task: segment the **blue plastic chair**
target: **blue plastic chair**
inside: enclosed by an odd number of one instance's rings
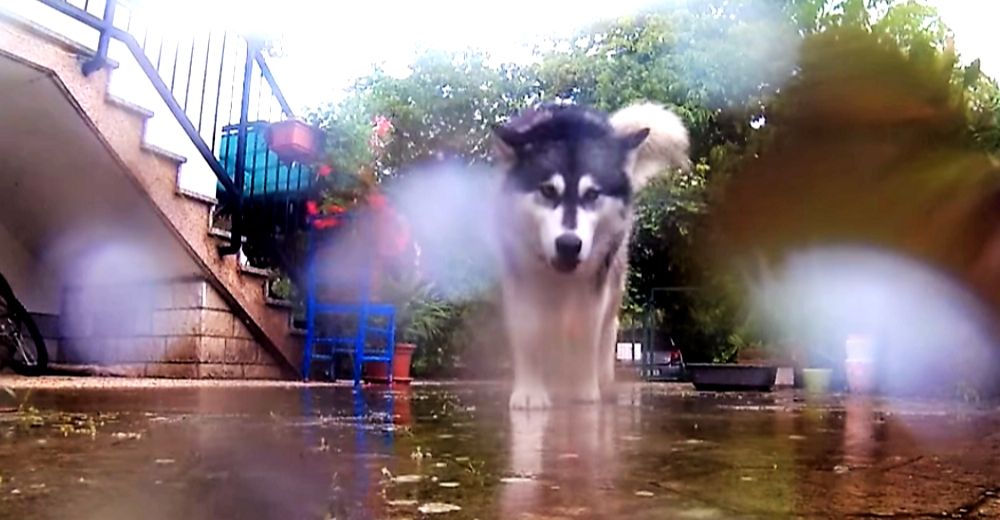
[[[329,374],[336,380],[336,354],[347,354],[352,358],[353,380],[356,388],[360,385],[362,369],[365,362],[385,362],[388,366],[389,383],[392,383],[392,361],[394,356],[396,311],[394,305],[371,301],[371,283],[375,272],[371,268],[373,262],[364,262],[364,266],[354,279],[355,287],[351,288],[355,294],[354,301],[321,301],[318,290],[325,285],[317,273],[317,253],[322,245],[315,235],[315,231],[309,232],[307,275],[306,316],[307,321],[306,338],[302,364],[302,378],[309,381],[316,361],[329,363]],[[318,319],[326,316],[348,317],[354,324],[352,335],[325,335],[318,325]],[[383,347],[372,346],[368,340],[382,338]],[[374,252],[374,245],[364,251],[369,259]],[[372,325],[373,320],[382,320],[381,326]],[[354,220],[347,216],[345,220]]]

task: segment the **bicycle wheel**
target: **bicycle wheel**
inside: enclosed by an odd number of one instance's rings
[[[32,376],[39,375],[46,370],[48,363],[48,353],[38,326],[22,304],[16,299],[11,288],[4,278],[0,274],[0,344],[0,348],[6,350],[9,356],[8,360],[12,369],[19,374]]]

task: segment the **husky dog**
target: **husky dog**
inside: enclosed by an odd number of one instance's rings
[[[511,408],[549,408],[553,389],[559,381],[574,401],[595,402],[611,387],[614,377],[614,352],[618,327],[617,314],[622,300],[628,265],[628,243],[633,219],[632,196],[654,176],[674,168],[688,168],[689,137],[686,128],[675,114],[654,103],[631,105],[611,115],[582,106],[546,104],[527,110],[495,130],[495,157],[503,172],[498,211],[503,311],[513,355],[514,384],[509,403]]]

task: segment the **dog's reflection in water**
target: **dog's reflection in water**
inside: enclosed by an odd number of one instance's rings
[[[613,489],[618,473],[617,436],[621,434],[616,427],[615,406],[567,406],[544,410],[513,410],[510,415],[509,464],[500,493],[501,518],[529,518],[538,515],[600,516],[612,513],[611,504],[601,498]]]

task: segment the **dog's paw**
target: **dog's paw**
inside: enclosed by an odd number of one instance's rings
[[[533,409],[544,409],[551,407],[551,402],[548,394],[544,389],[538,388],[515,388],[509,400],[509,407],[512,409],[522,410]]]

